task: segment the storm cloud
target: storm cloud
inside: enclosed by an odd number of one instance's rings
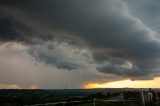
[[[92,67],[96,70],[104,74],[114,74],[125,78],[136,79],[151,79],[160,75],[160,66],[159,68],[160,58],[160,43],[158,26],[157,22],[158,22],[159,15],[155,15],[158,5],[152,8],[152,6],[158,4],[150,4],[148,0],[145,4],[143,0],[140,1],[143,5],[146,9],[142,10],[141,6],[137,5],[139,1],[116,0],[66,0],[68,1],[60,0],[26,0],[28,1],[20,0],[0,0],[0,13],[2,14],[0,17],[0,39],[1,43],[10,42],[18,42],[28,46],[28,54],[32,56],[36,61],[44,63],[44,64],[54,66],[61,70],[83,70],[88,67]],[[137,9],[142,11],[136,12]],[[144,14],[140,14],[144,11],[145,10]],[[145,11],[147,8],[149,11]],[[152,16],[154,20],[151,20]]]

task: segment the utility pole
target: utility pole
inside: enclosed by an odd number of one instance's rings
[[[142,99],[142,105],[145,106],[145,102],[144,93],[145,92],[141,91]]]
[[[125,106],[126,101],[125,103],[124,91],[121,91],[121,94],[123,99],[123,103]]]
[[[93,106],[95,106],[96,98],[94,98],[93,101]]]

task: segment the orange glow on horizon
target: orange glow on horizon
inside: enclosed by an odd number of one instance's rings
[[[17,84],[1,84],[0,82],[0,89],[21,89],[21,87]]]
[[[38,88],[37,85],[32,85],[31,84],[30,89],[37,89]]]
[[[117,81],[100,84],[98,83],[91,83],[84,85],[84,88],[88,89],[95,88],[160,88],[160,77],[158,77],[152,80],[141,80],[133,81],[128,79],[128,80]]]

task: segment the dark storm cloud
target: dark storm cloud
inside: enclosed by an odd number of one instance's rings
[[[129,0],[125,0],[125,1],[130,8],[131,11],[133,15],[139,18],[145,22],[149,27],[159,33],[160,31],[159,32],[160,22],[159,18],[160,16],[159,12],[160,8],[160,1],[158,0],[139,0],[141,1],[137,0],[133,0],[135,1]]]
[[[1,40],[7,41],[14,40],[20,37],[22,35],[20,33],[16,31],[13,25],[9,19],[1,19],[0,22],[0,30],[1,28],[0,32],[0,36]]]
[[[77,39],[81,39],[89,45],[92,51],[93,58],[97,64],[96,66],[98,70],[104,73],[111,73],[124,76],[129,76],[133,77],[140,76],[146,76],[159,73],[157,71],[158,69],[160,49],[160,42],[157,36],[157,33],[144,23],[141,19],[137,17],[132,15],[130,11],[130,7],[125,3],[125,0],[89,0],[69,0],[65,1],[59,0],[26,0],[28,1],[20,0],[14,0],[16,1],[8,0],[2,0],[1,3],[2,6],[10,7],[18,9],[29,15],[32,20],[35,20],[47,28],[42,30],[51,29],[54,31],[61,31],[69,33]],[[0,24],[4,29],[3,31],[0,31],[2,34],[0,39],[6,40],[10,40],[28,38],[28,36],[20,34],[15,28],[10,21],[8,22],[5,20],[0,20],[2,24]],[[38,58],[39,58],[49,64],[53,63],[56,64],[58,60],[54,58],[57,56],[48,55],[44,55],[44,51],[42,54],[38,54]],[[66,62],[60,61],[57,66],[65,68],[65,67],[69,67],[72,69],[75,63],[71,60]],[[33,38],[38,39],[37,42],[41,41],[46,37],[53,36],[52,34],[48,36],[39,36],[38,34],[30,37]],[[121,64],[116,62],[121,60],[125,60]],[[132,67],[126,65],[127,60]],[[103,51],[98,51],[99,49],[103,49]],[[112,63],[108,63],[109,60]],[[46,40],[49,41],[49,39]]]
[[[31,22],[33,21],[26,18],[28,17],[25,12],[15,8],[9,7],[7,5],[7,7],[0,5],[0,35],[0,39],[1,43],[4,42],[17,42],[27,44],[35,44],[50,40],[54,39],[54,35],[49,34],[45,33],[42,34],[39,32],[37,30],[33,25],[34,25],[34,22]]]
[[[13,17],[12,16],[8,16],[6,17],[0,17],[0,39],[1,43],[8,42],[17,42],[29,45],[32,44],[36,44],[41,43],[45,41],[52,40],[54,39],[54,35],[48,34],[44,34],[36,33],[36,30],[32,29],[32,27],[28,26],[24,23],[17,20]]]
[[[14,41],[18,42],[22,42],[26,43],[24,42],[29,42],[29,40],[31,36],[27,36],[26,34],[30,34],[28,33],[33,31],[26,26],[27,25],[22,25],[24,24],[17,21],[13,19],[15,18],[13,18],[9,16],[10,17],[0,17],[0,40],[1,42],[5,42],[12,41],[10,42]]]
[[[152,66],[148,68],[143,67],[145,66],[139,67],[137,67],[137,66],[133,64],[123,60],[123,62],[121,59],[121,63],[118,62],[114,60],[114,61],[113,60],[109,61],[109,63],[107,63],[96,68],[101,72],[106,73],[111,73],[122,76],[127,77],[129,77],[133,79],[138,79],[142,77],[142,75],[144,79],[146,75],[146,79],[150,79],[151,77],[152,76],[153,78],[154,73],[157,77],[159,74],[159,70],[155,70],[153,67],[153,69],[151,68]],[[119,59],[118,61],[120,61]],[[150,77],[148,77],[149,75]]]
[[[14,2],[12,6],[16,6],[16,8],[20,8],[28,12],[38,19],[39,20],[45,23],[49,26],[54,28],[55,29],[73,33],[73,34],[78,35],[82,38],[87,41],[89,41],[89,44],[93,46],[93,47],[97,47],[112,48],[121,50],[126,54],[130,54],[135,58],[146,58],[158,55],[157,52],[159,52],[159,44],[160,43],[155,40],[151,40],[152,33],[146,26],[139,22],[139,20],[134,17],[130,14],[129,15],[128,11],[123,2],[119,1],[104,0],[102,1],[93,0],[83,1],[85,0],[79,1],[73,1],[75,0],[65,1],[57,0],[53,1],[47,0],[49,1],[37,1],[35,0],[31,2],[26,2],[22,1],[18,2]],[[144,51],[147,51],[144,55]],[[148,52],[151,50],[152,50],[152,52]]]

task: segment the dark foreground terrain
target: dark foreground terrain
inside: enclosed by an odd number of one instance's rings
[[[13,90],[5,90],[7,89],[0,90],[0,106],[155,106],[160,106],[159,103],[159,101],[147,102],[143,102],[143,99],[141,99],[141,93],[138,92],[143,91],[148,91],[145,89],[129,89],[125,88],[127,89],[55,89],[53,90],[49,89],[43,90],[39,89],[33,90],[29,90],[25,89],[17,90],[11,89]],[[149,97],[147,96],[146,96],[147,98]]]

